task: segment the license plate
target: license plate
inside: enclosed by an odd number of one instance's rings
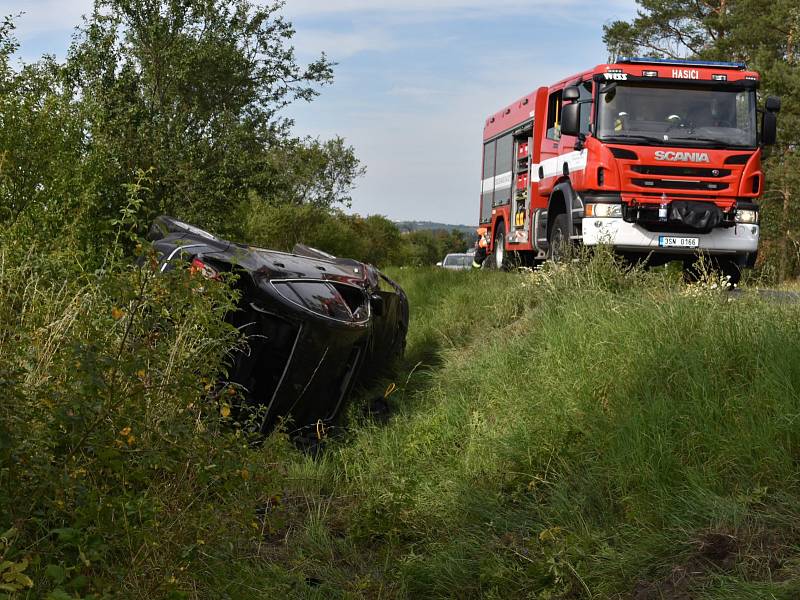
[[[659,236],[659,246],[666,248],[699,248],[699,238],[693,237]]]

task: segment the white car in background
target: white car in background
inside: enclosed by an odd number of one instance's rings
[[[470,270],[472,267],[473,257],[471,254],[463,253],[452,253],[446,255],[443,261],[438,262],[436,266],[450,270]]]

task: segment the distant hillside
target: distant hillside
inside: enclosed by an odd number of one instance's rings
[[[420,230],[441,230],[448,231],[456,230],[462,232],[471,237],[475,234],[475,227],[467,225],[456,225],[424,221],[396,221],[395,223],[402,232],[408,232]]]

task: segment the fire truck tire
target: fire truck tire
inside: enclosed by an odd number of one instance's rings
[[[710,259],[710,266],[712,270],[721,276],[727,277],[728,281],[727,285],[730,287],[736,286],[740,282],[743,268],[745,267],[746,259],[721,257]],[[696,283],[709,273],[709,269],[702,267],[696,258],[689,260],[685,260],[683,264],[683,275],[685,283]]]
[[[723,258],[718,261],[718,269],[722,275],[728,277],[728,286],[731,287],[735,286],[740,282],[743,268],[743,262],[737,259],[727,258]]]
[[[697,266],[697,261],[694,259],[687,259],[683,261],[682,271],[684,283],[690,284],[699,282],[701,275]]]
[[[554,262],[562,262],[565,258],[569,251],[570,238],[568,228],[567,215],[563,214],[558,214],[555,219],[552,226],[549,238],[549,258]]]
[[[492,260],[492,264],[490,266],[499,270],[507,270],[509,265],[508,253],[505,242],[506,237],[505,230],[505,224],[499,220],[495,228],[495,233],[493,251],[491,256]]]

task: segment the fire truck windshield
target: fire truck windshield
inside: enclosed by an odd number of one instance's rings
[[[597,136],[599,140],[644,145],[657,144],[674,146],[755,148],[757,144],[756,121],[756,99],[754,90],[733,87],[677,87],[673,85],[613,82],[600,89],[597,114]]]

